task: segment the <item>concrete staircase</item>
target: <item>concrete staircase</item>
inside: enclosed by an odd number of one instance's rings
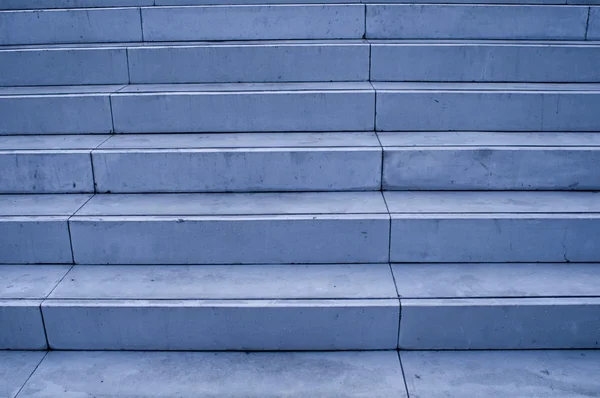
[[[600,347],[600,197],[600,99],[600,41],[600,7],[557,0],[508,1],[455,4],[369,3],[329,0],[327,4],[282,0],[251,3],[241,0],[212,5],[210,0],[0,0],[0,264],[0,348],[15,350],[354,350],[591,349]],[[398,357],[373,353],[371,376]],[[340,353],[336,363],[353,362]],[[376,396],[390,396],[384,385]],[[385,377],[403,376],[398,368]]]

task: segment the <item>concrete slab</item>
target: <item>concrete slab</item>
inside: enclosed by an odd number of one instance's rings
[[[147,46],[128,49],[131,83],[195,83],[236,82],[301,82],[350,81],[366,81],[369,77],[369,46],[367,42],[347,44],[342,41],[338,44],[315,42],[311,44],[302,44],[280,43],[267,45],[263,44],[213,44],[181,46]]]
[[[396,264],[392,265],[399,296],[403,298],[477,298],[540,297],[600,297],[600,264],[547,264],[542,263],[516,264],[504,263],[506,264]]]
[[[280,353],[216,353],[86,352],[51,352],[21,393],[22,397],[51,397],[58,392],[77,393],[83,392],[93,395],[103,395],[119,398],[129,397],[136,394],[155,398],[177,396],[184,398],[213,395],[218,396],[242,395],[246,397],[286,396],[297,398],[310,396],[331,397],[358,397],[367,395],[374,398],[407,397],[396,352],[385,352]]]
[[[301,263],[380,263],[389,261],[389,214],[326,214],[322,215],[199,216],[76,216],[69,221],[75,260],[79,264],[220,264]]]
[[[86,194],[75,194],[71,195],[0,195],[0,216],[71,216],[85,203],[89,200],[92,195]]]
[[[481,82],[599,82],[600,72],[592,66],[600,63],[600,48],[597,44],[581,45],[576,42],[559,43],[539,42],[528,43],[516,42],[489,42],[455,41],[449,43],[445,41],[416,41],[405,43],[392,43],[381,41],[372,44],[371,57],[371,79],[384,81]]]
[[[439,147],[389,148],[384,150],[383,181],[383,189],[392,190],[587,190],[600,190],[600,173],[594,165],[600,163],[600,148],[595,147],[545,147],[458,147],[443,146]]]
[[[294,300],[272,301],[263,300],[241,301],[237,300],[219,301],[187,300],[183,301],[155,300],[124,301],[120,300],[46,300],[42,307],[49,344],[53,349],[163,350],[343,350],[390,349],[395,348],[398,334],[399,303],[394,299],[381,300]]]
[[[20,194],[25,193],[77,193],[94,192],[94,180],[91,155],[91,150],[68,150],[64,151],[56,150],[32,151],[20,150],[18,151],[0,151],[0,166],[6,173],[0,181],[0,193]]]
[[[328,214],[387,214],[387,208],[380,192],[333,192],[331,193],[278,193],[252,194],[176,194],[118,195],[96,195],[82,208],[77,212],[77,216],[154,216],[243,215]]]
[[[600,7],[590,7],[589,21],[586,39],[590,40],[600,40]],[[598,2],[594,4],[599,4]]]
[[[0,353],[0,396],[10,398],[14,398],[47,353],[42,352],[20,351],[6,351]]]
[[[112,136],[106,135],[29,135],[27,136],[0,136],[0,150],[12,151],[15,150],[72,150],[93,149],[97,147]]]
[[[78,84],[82,85],[109,84],[125,84],[129,83],[127,60],[127,53],[125,48],[80,48],[78,49],[56,49],[0,50],[0,85],[6,86],[67,85],[73,85]]]
[[[596,117],[598,91],[594,84],[587,89],[566,86],[561,90],[555,90],[552,86],[542,90],[523,87],[519,89],[502,91],[505,87],[489,90],[482,86],[479,90],[466,86],[439,84],[437,92],[432,85],[419,88],[419,84],[413,83],[412,87],[400,84],[393,89],[393,83],[388,83],[384,86],[375,86],[377,93],[377,111],[376,122],[377,130],[386,131],[444,131],[448,130],[465,131],[596,131],[598,124]]]
[[[380,147],[379,141],[375,133],[369,132],[292,133],[232,133],[210,134],[141,134],[113,135],[98,148],[102,149],[180,149],[259,148],[311,148]],[[0,136],[0,149],[4,139]],[[600,135],[598,135],[598,146],[600,146]]]
[[[11,350],[45,350],[47,346],[45,330],[40,308],[42,300],[8,300],[0,299],[0,324],[2,324],[2,328],[0,328],[0,350],[6,349]]]
[[[85,266],[79,265],[74,267],[68,275],[53,292],[49,298],[60,299],[241,299],[364,299],[397,298],[394,282],[388,264],[379,264],[273,265],[256,265],[194,266]],[[0,277],[3,270],[0,266]]]
[[[579,398],[596,396],[600,390],[600,382],[596,376],[600,371],[600,353],[596,351],[472,351],[468,352],[400,352],[410,397],[422,397],[439,398],[453,396],[469,396],[485,398],[504,396],[525,396],[535,398],[557,398],[568,397]]]
[[[0,134],[79,134],[108,133],[113,131],[110,99],[108,94],[83,94],[57,95],[28,95],[20,96],[16,95],[0,96],[0,114],[5,115],[0,121]]]
[[[450,349],[573,349],[581,348],[597,349],[600,344],[598,337],[600,322],[598,315],[600,308],[600,298],[591,298],[521,298],[499,299],[401,299],[402,315],[400,324],[399,345],[400,349]]]
[[[75,85],[55,86],[34,86],[28,87],[24,86],[20,87],[0,87],[0,96],[25,96],[30,95],[35,96],[56,95],[63,94],[67,95],[72,94],[106,94],[115,92],[126,87],[125,85],[116,85],[91,85],[79,86]]]
[[[381,148],[298,148],[290,149],[278,148],[256,149],[193,149],[159,150],[155,149],[133,150],[97,150],[92,154],[96,188],[98,193],[175,192],[274,192],[297,191],[351,191],[378,190],[381,186]],[[153,174],[144,173],[149,169],[155,169]]]
[[[394,192],[387,191],[383,193],[388,207],[391,213],[412,213],[421,214],[425,213],[448,214],[500,213],[507,214],[512,213],[543,214],[594,213],[600,212],[600,194],[593,192],[477,192]]]
[[[138,93],[168,94],[175,93],[242,93],[249,92],[254,93],[279,91],[288,92],[315,91],[356,91],[373,92],[373,86],[368,82],[311,82],[291,83],[287,82],[277,83],[198,83],[176,84],[130,84],[117,91],[119,94]],[[581,87],[590,87],[588,84]]]
[[[512,133],[500,132],[447,132],[380,132],[376,134],[384,148],[405,147],[440,147],[444,146],[455,147],[477,147],[488,146],[509,148],[514,147],[543,147],[547,148],[558,147],[573,147],[577,148],[584,147],[600,147],[600,134],[592,132],[584,132],[580,133],[574,132],[563,133],[559,132],[516,132]]]
[[[585,38],[588,7],[578,7],[514,5],[464,5],[416,4],[377,4],[367,5],[366,38],[431,39],[542,39],[565,40],[581,40]]]
[[[597,232],[600,225],[600,215],[595,214],[393,214],[391,228],[391,249],[390,258],[392,262],[443,262],[472,262],[477,263],[486,262],[600,262],[600,243]]]
[[[350,5],[258,5],[238,6],[158,7],[142,8],[143,34],[146,41],[213,40],[248,40],[271,39],[357,39],[363,37],[365,27],[364,6],[358,4]]]
[[[153,0],[4,0],[0,5],[0,9],[4,9],[8,10],[13,9],[29,9],[80,8],[107,7],[122,6],[132,7],[133,6],[153,5]]]
[[[73,259],[67,222],[69,216],[44,216],[14,217],[2,216],[0,220],[0,264],[45,264],[72,263]]]
[[[155,133],[168,132],[179,133],[202,132],[240,132],[287,131],[366,131],[374,130],[374,116],[375,96],[373,92],[318,89],[314,91],[223,92],[203,93],[182,92],[178,93],[114,94],[111,97],[115,131],[126,133]]]
[[[68,265],[45,265],[41,266],[35,265],[0,265],[0,299],[45,299],[58,284],[71,267]]]
[[[27,11],[0,11],[0,24],[2,28],[0,36],[0,45],[60,43],[143,41],[139,8],[99,8],[93,9],[33,10]]]

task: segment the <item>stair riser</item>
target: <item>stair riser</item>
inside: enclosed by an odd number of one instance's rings
[[[367,5],[366,37],[377,39],[518,39],[585,40],[588,14],[588,7],[540,6],[520,6],[440,5],[389,4],[391,5]],[[590,20],[591,27],[597,21]]]
[[[570,262],[596,262],[600,260],[600,238],[597,233],[600,223],[600,219],[595,215],[470,215],[412,215],[392,214],[391,241],[391,262]]]
[[[112,130],[111,109],[109,94],[90,95],[48,96],[8,96],[0,97],[0,112],[3,116],[0,120],[0,134],[79,134],[110,133]]]
[[[145,152],[132,153],[109,151],[98,151],[93,154],[96,186],[99,193],[171,192],[239,192],[326,191],[379,190],[381,186],[381,152],[378,148],[353,150],[323,150],[315,151],[307,150],[241,151],[235,152],[217,151]],[[151,169],[156,170],[151,174],[144,172]]]
[[[204,301],[173,302],[147,301],[118,301],[90,304],[85,301],[67,301],[47,300],[42,307],[50,347],[56,349],[161,350],[326,350],[395,349],[398,332],[399,307],[398,300],[387,300],[327,301],[289,302],[243,301],[218,302]],[[65,328],[66,321],[71,327]]]
[[[460,82],[600,82],[600,70],[595,66],[600,64],[600,46],[550,45],[521,45],[517,42],[500,45],[482,44],[437,44],[433,43],[411,44],[373,44],[371,58],[371,81]]]
[[[259,45],[188,47],[132,48],[128,50],[129,58],[131,83],[162,83],[263,82],[318,82],[341,81],[365,81],[369,79],[369,45],[364,43],[355,45],[339,44],[287,45],[283,44]]]
[[[0,193],[73,193],[94,192],[94,180],[92,166],[90,158],[90,151],[29,152],[20,151],[13,152],[0,152],[0,169],[5,173],[0,180]]]
[[[567,349],[584,348],[597,349],[600,344],[598,337],[600,302],[596,297],[584,299],[522,299],[434,300],[421,300],[401,299],[401,321],[399,339],[399,348],[404,349],[448,350],[479,349]]]
[[[71,218],[70,226],[75,262],[79,264],[210,264],[347,263],[388,262],[389,220],[388,215],[316,216],[257,217],[184,217],[178,218],[138,217],[89,218],[76,216]]]
[[[43,350],[47,349],[46,336],[42,316],[40,310],[40,306],[43,300],[22,300],[18,301],[14,300],[9,301],[0,299],[0,323],[2,326],[0,329],[0,350],[6,349],[15,350]]]
[[[374,93],[366,91],[304,91],[291,92],[219,93],[164,94],[114,94],[111,99],[113,108],[114,127],[116,132],[129,133],[173,132],[249,132],[272,131],[368,131],[373,129],[374,101]],[[198,112],[189,112],[195,108]]]
[[[16,50],[0,51],[0,86],[73,85],[122,84],[129,84],[126,49],[106,48],[102,49],[63,49],[41,50]]]
[[[517,147],[513,148],[500,148],[496,147],[482,148],[415,148],[384,148],[383,190],[595,190],[600,188],[600,171],[597,167],[600,162],[600,148],[554,148],[550,149]]]
[[[68,217],[0,217],[0,263],[73,263],[67,221]]]
[[[600,125],[600,93],[591,91],[567,92],[511,91],[439,91],[383,90],[377,92],[377,109],[376,122],[377,130],[384,131],[510,131],[597,131]]]

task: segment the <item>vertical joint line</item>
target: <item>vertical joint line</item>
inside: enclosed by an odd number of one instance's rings
[[[112,93],[110,94],[109,95],[109,104],[110,108],[111,118],[112,129],[111,134],[114,134],[115,132],[114,114],[113,110],[112,97],[113,93]]]
[[[585,33],[584,40],[588,40],[589,24],[590,17],[591,11],[591,7],[588,7],[587,17],[586,22],[585,29]]]
[[[365,4],[363,5],[364,9],[364,15],[363,30],[363,34],[362,38],[364,39],[368,38],[366,37],[367,29],[367,4]]]
[[[14,397],[18,397],[21,392],[25,386],[29,381],[38,368],[45,359],[49,352],[50,351],[46,351],[45,353],[33,370],[32,370],[30,374],[14,396]],[[41,308],[40,311],[41,313]],[[44,328],[45,330],[45,325]]]
[[[141,34],[142,38],[142,42],[146,41],[145,40],[144,35],[144,29],[142,13],[142,7],[139,8],[140,26]],[[155,6],[155,2],[154,0],[154,4]]]
[[[392,241],[391,237],[392,231],[392,224],[391,213],[388,205],[383,191],[380,192],[383,198],[385,206],[386,206],[389,224],[388,223],[389,228],[388,239],[388,263],[392,262],[391,261],[391,251]]]
[[[129,54],[130,56],[130,48],[128,47],[127,46],[126,51],[127,71],[128,75],[127,83],[130,84],[131,84],[130,67]]]
[[[410,398],[410,393],[408,389],[406,377],[402,362],[400,351],[398,350],[397,352],[400,366],[403,378],[405,388],[407,397]]]
[[[375,130],[374,134],[375,134],[380,146],[381,153],[380,160],[381,158],[380,167],[380,191],[383,191],[383,179],[384,175],[383,174],[384,160],[385,152],[381,141],[379,136],[377,132]],[[386,208],[388,211],[388,215],[389,213],[389,209],[387,209],[387,202],[386,204]],[[384,198],[384,203],[385,201],[385,196]]]

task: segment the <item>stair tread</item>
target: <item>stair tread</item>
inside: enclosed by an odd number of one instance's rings
[[[388,90],[391,91],[527,91],[531,92],[548,91],[596,91],[600,90],[600,83],[457,83],[435,82],[423,82],[419,83],[405,82],[372,82],[374,89],[384,91]]]
[[[76,213],[76,217],[83,216],[151,216],[252,215],[329,214],[388,214],[381,194],[377,192],[323,192],[321,193],[274,193],[226,194],[138,194],[96,195]]]
[[[13,299],[44,299],[48,296],[70,269],[72,265],[0,265],[0,300]]]
[[[0,195],[0,216],[71,216],[93,195],[89,194],[46,194],[44,195],[34,194],[32,195]]]
[[[387,205],[391,213],[409,213],[424,217],[429,213],[449,213],[462,214],[495,213],[529,214],[533,213],[542,214],[557,214],[576,213],[595,214],[600,212],[600,195],[596,192],[529,191],[385,191],[384,194]]]
[[[499,264],[393,264],[392,268],[400,298],[428,299],[499,298],[552,298],[558,301],[565,297],[600,297],[600,264],[594,263],[566,264],[542,263],[526,263],[522,264],[503,263]]]
[[[546,148],[593,147],[600,146],[600,134],[592,132],[544,132],[540,133],[532,132],[512,132],[508,133],[488,132],[378,132],[377,134],[383,147],[416,147],[420,148],[425,147],[445,148],[462,147],[480,147],[484,146],[503,147],[537,147]]]

